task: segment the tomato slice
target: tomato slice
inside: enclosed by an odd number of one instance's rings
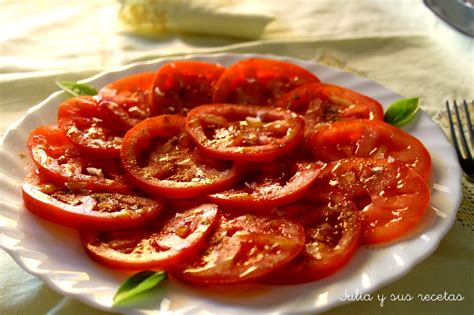
[[[154,79],[152,88],[153,94],[153,102],[156,114],[185,114],[191,109],[199,105],[211,103],[215,85],[225,69],[222,65],[193,61],[176,61],[164,65],[158,70]]]
[[[217,222],[218,214],[217,206],[212,204],[204,204],[177,213],[165,220],[155,220],[151,223],[140,228],[108,231],[81,231],[81,237],[85,250],[92,258],[100,263],[114,268],[134,270],[159,269],[185,260],[195,255],[212,232]]]
[[[67,100],[60,105],[58,112],[58,125],[64,132],[83,152],[94,156],[115,157],[119,156],[122,139],[124,132],[117,129],[110,117],[106,117],[101,111],[95,98],[88,96],[79,96]]]
[[[382,105],[373,99],[346,88],[331,84],[316,83],[301,86],[283,95],[275,101],[275,106],[289,109],[304,116],[306,120],[306,127],[308,136],[316,127],[322,123],[331,123],[336,121],[358,119],[383,120],[384,115]]]
[[[36,172],[32,172],[26,179],[22,187],[22,193],[25,206],[29,211],[38,216],[53,223],[73,228],[106,230],[107,229],[116,229],[139,226],[144,224],[159,214],[163,208],[163,201],[150,199],[133,195],[127,195],[115,193],[98,193],[80,190],[69,190],[51,183],[39,176]]]
[[[355,205],[338,194],[322,197],[317,194],[309,194],[300,201],[280,208],[279,212],[284,213],[285,217],[291,218],[304,226],[305,230],[305,247],[297,257],[287,264],[265,277],[262,282],[282,285],[306,283],[326,277],[341,269],[351,259],[359,245],[362,233],[362,226],[360,216]]]
[[[257,58],[251,58],[239,61],[228,68],[222,75],[217,84],[213,99],[213,103],[225,103],[244,104],[259,105],[263,106],[272,104],[275,99],[301,85],[317,82],[320,82],[319,78],[305,69],[293,64],[287,62],[276,60]]]
[[[204,249],[200,255],[188,263],[176,267],[173,273],[176,277],[189,282],[199,284],[227,284],[253,281],[267,274],[291,260],[302,250],[304,243],[304,230],[302,226],[286,219],[257,216],[249,214],[233,215],[228,213],[221,220],[220,225],[210,239],[208,247]]]
[[[271,160],[292,150],[296,147],[303,137],[304,123],[303,118],[289,111],[277,108],[243,105],[221,104],[211,104],[200,106],[192,110],[187,117],[186,128],[190,135],[203,152],[213,157],[225,159],[247,161],[264,161]]]
[[[123,130],[128,130],[140,121],[153,115],[152,111],[151,90],[154,76],[154,72],[143,72],[121,78],[108,84],[99,90],[98,94],[100,99],[99,104],[106,116],[111,117]]]
[[[125,180],[119,160],[111,158],[107,159],[93,159],[84,157],[78,148],[58,127],[52,126],[42,126],[32,131],[29,136],[27,146],[34,162],[40,171],[52,181],[58,184],[64,184],[70,188],[79,188],[100,192],[130,193],[133,189]]]
[[[429,152],[419,140],[400,129],[381,121],[358,120],[338,122],[322,126],[315,131],[310,140],[309,143],[315,157],[323,161],[328,162],[350,157],[374,157],[400,161],[415,171],[426,181],[428,181],[431,173],[431,157]]]
[[[172,198],[188,198],[228,188],[234,184],[238,179],[239,168],[234,162],[214,159],[206,156],[196,149],[195,145],[183,129],[186,118],[178,115],[163,115],[144,120],[128,131],[124,138],[121,155],[123,168],[134,184],[146,191]]]
[[[325,194],[329,195],[338,192],[342,194],[357,205],[361,212],[363,220],[363,243],[370,244],[388,242],[406,233],[414,228],[421,219],[429,206],[430,196],[430,190],[424,179],[414,171],[403,164],[396,161],[390,162],[386,160],[374,158],[349,158],[328,163],[327,167],[323,169],[310,190],[307,194]]]
[[[212,194],[208,197],[213,202],[227,206],[244,208],[259,211],[263,208],[281,205],[289,203],[301,197],[310,187],[312,183],[316,178],[319,172],[320,164],[304,162],[297,162],[288,158],[267,163],[253,164],[251,170],[241,179],[239,183],[232,188],[227,190]]]

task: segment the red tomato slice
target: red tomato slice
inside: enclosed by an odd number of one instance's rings
[[[396,160],[406,165],[415,171],[426,181],[428,181],[431,173],[431,157],[429,152],[419,140],[400,129],[381,121],[356,120],[352,121],[337,122],[319,127],[310,138],[309,143],[315,157],[325,162],[333,161],[349,157],[374,157],[392,160]]]
[[[153,193],[172,198],[188,198],[229,188],[238,180],[238,167],[231,161],[216,160],[208,157],[199,152],[194,144],[183,130],[186,118],[178,115],[163,115],[144,120],[128,131],[124,138],[121,155],[122,162],[125,172],[129,174],[133,183],[144,190]]]
[[[302,250],[304,243],[304,230],[301,225],[284,219],[257,216],[249,214],[239,215],[229,215],[222,218],[220,225],[211,237],[208,247],[196,258],[183,266],[178,266],[174,272],[177,277],[186,281],[199,284],[226,284],[247,282],[255,280],[267,274],[290,261]]]
[[[350,158],[331,162],[323,169],[310,190],[307,194],[325,194],[330,195],[337,191],[356,204],[361,211],[363,222],[363,243],[368,244],[388,242],[406,233],[414,228],[421,219],[429,205],[430,197],[430,190],[424,179],[411,169],[396,161],[390,162],[386,160],[373,158]]]
[[[29,211],[38,216],[53,223],[73,228],[82,228],[103,230],[110,229],[117,229],[140,226],[157,216],[161,211],[163,207],[163,201],[154,200],[134,195],[127,195],[115,193],[96,193],[88,191],[76,190],[68,190],[44,180],[40,178],[36,172],[32,172],[25,181],[22,187],[22,193],[25,206]]]
[[[304,123],[303,118],[289,111],[277,108],[243,105],[221,104],[200,105],[188,114],[186,125],[187,130],[195,142],[203,152],[213,157],[225,159],[247,161],[264,161],[271,160],[292,150],[297,146],[303,137]]]
[[[307,133],[312,133],[317,126],[325,122],[333,122],[341,120],[363,119],[378,120],[383,120],[384,116],[382,105],[375,100],[366,96],[340,86],[329,84],[317,84],[303,85],[283,95],[275,101],[275,106],[289,109],[305,117]]]
[[[81,237],[85,250],[94,260],[113,268],[134,270],[159,269],[185,260],[195,255],[205,242],[217,222],[217,206],[212,204],[203,204],[203,205],[178,212],[164,221],[156,220],[149,224],[140,228],[110,231],[81,231]]]
[[[289,263],[268,275],[263,282],[274,284],[299,284],[314,281],[329,276],[343,267],[351,259],[359,245],[362,233],[362,226],[360,216],[354,204],[337,195],[326,196],[327,198],[319,199],[317,194],[308,194],[302,200],[290,205],[282,207],[278,211],[302,224],[305,229],[305,247],[299,255]]]
[[[99,102],[101,109],[107,116],[111,117],[123,130],[128,130],[140,121],[152,116],[151,93],[151,89],[155,72],[144,72],[121,78],[101,88],[98,93],[100,101]]]
[[[312,83],[321,81],[315,75],[305,69],[293,64],[277,60],[254,58],[239,61],[231,66],[223,73],[216,86],[215,93],[213,97],[213,103],[232,103],[236,104],[269,105],[273,103],[275,99],[301,85]]]
[[[294,201],[302,196],[311,185],[319,173],[320,165],[313,163],[291,161],[288,158],[280,160],[266,163],[252,165],[251,171],[236,185],[233,188],[210,195],[209,199],[216,203],[232,207],[260,210],[263,208],[281,205]]]
[[[126,183],[120,163],[119,159],[89,159],[83,156],[77,146],[57,127],[49,126],[42,126],[32,131],[29,136],[27,146],[34,162],[41,172],[48,177],[48,179],[58,184],[64,184],[69,188],[77,188],[95,191],[125,193],[131,192],[134,189]]]
[[[211,103],[215,85],[225,69],[220,65],[194,61],[176,61],[164,65],[158,70],[153,82],[153,102],[156,114],[185,114],[191,109],[199,105]]]
[[[64,132],[83,152],[94,156],[115,157],[119,156],[122,139],[124,132],[116,129],[117,127],[109,117],[104,116],[99,107],[95,98],[88,96],[80,96],[69,99],[61,104],[58,111],[58,125]]]

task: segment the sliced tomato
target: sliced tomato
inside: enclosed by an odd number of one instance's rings
[[[154,76],[154,72],[143,72],[124,77],[110,83],[100,89],[98,93],[100,101],[99,102],[101,109],[107,116],[112,117],[118,126],[125,130],[128,130],[140,121],[153,115],[152,110],[151,90]]]
[[[287,157],[280,160],[266,163],[253,164],[251,170],[240,181],[237,185],[230,189],[212,194],[208,198],[214,202],[226,206],[244,208],[250,211],[259,211],[263,208],[281,205],[289,203],[301,197],[311,185],[316,178],[319,172],[320,164],[303,162],[298,162]]]
[[[303,118],[289,111],[277,108],[244,105],[222,104],[211,104],[197,107],[188,114],[186,125],[187,130],[195,142],[203,152],[211,156],[224,159],[248,161],[264,161],[271,160],[292,150],[297,146],[303,137],[304,123]]]
[[[64,132],[84,153],[95,156],[112,157],[117,157],[119,156],[122,139],[124,132],[118,129],[111,117],[106,117],[99,108],[96,98],[88,96],[79,96],[67,100],[60,105],[58,112],[58,125]]]
[[[267,274],[290,261],[302,250],[304,243],[304,230],[302,226],[286,219],[257,216],[249,214],[236,215],[228,214],[221,219],[220,225],[209,241],[209,246],[204,249],[199,256],[187,263],[176,267],[173,273],[176,277],[189,282],[200,284],[227,284],[253,281]]]
[[[70,188],[77,188],[90,190],[100,192],[106,192],[129,193],[134,189],[126,183],[119,159],[114,158],[104,159],[93,159],[85,157],[78,148],[58,127],[52,126],[42,126],[32,131],[29,136],[27,146],[34,162],[41,172],[48,177],[48,179],[58,184],[64,184]]]
[[[244,104],[259,105],[263,106],[272,104],[275,99],[301,85],[312,83],[321,81],[316,76],[307,70],[296,65],[287,62],[276,60],[257,58],[251,58],[239,61],[228,68],[222,75],[217,84],[213,100],[214,103],[225,103]]]
[[[331,84],[316,83],[301,86],[283,95],[275,101],[275,106],[289,109],[304,116],[306,120],[306,124],[307,134],[311,134],[317,126],[323,123],[331,123],[336,121],[358,119],[383,120],[384,115],[382,105],[375,100],[366,96],[346,88]]]
[[[70,190],[47,181],[40,177],[36,172],[32,172],[25,181],[22,187],[22,193],[25,206],[29,211],[38,216],[53,223],[73,228],[106,230],[104,229],[119,229],[129,227],[134,227],[142,225],[158,215],[163,210],[163,201],[154,200],[134,195],[127,195],[115,193],[96,193],[88,191],[79,190]]]
[[[217,206],[212,204],[204,204],[199,206],[174,213],[172,217],[162,220],[158,219],[140,228],[109,231],[81,231],[81,237],[85,250],[94,260],[113,268],[134,270],[159,269],[185,260],[195,255],[203,245],[216,224],[218,216]]]
[[[158,70],[154,79],[152,88],[153,94],[153,103],[156,114],[185,114],[191,109],[199,105],[211,103],[215,85],[225,69],[223,66],[204,62],[194,61],[176,61],[164,65]]]
[[[231,161],[218,160],[206,156],[197,150],[195,145],[184,131],[185,117],[177,115],[163,115],[144,120],[128,131],[124,138],[121,154],[122,164],[126,173],[130,176],[131,181],[136,185],[146,191],[172,198],[188,198],[229,188],[238,180],[238,167]]]
[[[315,157],[325,162],[333,161],[349,157],[374,157],[392,160],[396,160],[406,165],[414,170],[423,178],[428,182],[431,171],[431,157],[429,152],[419,140],[400,129],[381,121],[357,120],[346,121],[325,125],[318,128],[310,138],[309,145]]]
[[[308,194],[296,203],[279,208],[279,212],[286,217],[295,220],[303,225],[305,229],[305,246],[301,253],[292,261],[265,277],[262,282],[283,285],[311,282],[329,276],[343,267],[351,259],[359,245],[362,233],[362,226],[360,216],[355,205],[338,194],[323,197],[317,194]]]
[[[368,244],[388,242],[406,233],[414,228],[421,219],[429,206],[430,196],[430,190],[424,179],[414,171],[403,164],[396,161],[390,162],[386,160],[374,158],[350,158],[329,163],[319,174],[308,194],[332,194],[336,192],[342,194],[349,200],[354,202],[361,211],[363,222],[363,243]]]

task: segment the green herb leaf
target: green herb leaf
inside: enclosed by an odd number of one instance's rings
[[[166,272],[162,271],[157,272],[153,271],[142,271],[137,273],[129,278],[120,286],[115,295],[113,299],[113,306],[114,306],[121,302],[134,296],[136,296],[143,292],[151,289],[167,278]]]
[[[388,108],[385,114],[384,120],[388,123],[398,127],[402,126],[406,124],[412,120],[415,116],[419,108],[419,96],[414,98],[407,98],[398,100],[391,104]]]
[[[73,96],[88,95],[92,96],[97,95],[97,90],[93,87],[90,86],[86,84],[78,83],[70,81],[56,81],[56,85],[66,92],[72,95]]]

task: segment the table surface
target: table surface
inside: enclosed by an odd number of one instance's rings
[[[195,53],[259,53],[281,55],[315,61],[352,72],[377,82],[405,96],[420,95],[422,108],[446,131],[447,124],[443,103],[448,99],[474,99],[474,39],[456,32],[441,21],[419,1],[412,0],[314,1],[261,1],[255,4],[255,11],[273,14],[275,19],[258,40],[252,40],[189,34],[165,33],[148,36],[137,35],[120,24],[117,18],[121,3],[110,0],[84,1],[63,1],[43,0],[19,1],[0,1],[0,107],[1,114],[0,135],[29,108],[45,98],[57,89],[54,82],[58,80],[80,80],[104,70],[128,63],[166,56],[176,56]],[[462,186],[464,197],[455,223],[434,254],[417,266],[403,278],[382,288],[373,294],[430,294],[446,292],[465,296],[462,302],[390,302],[381,307],[375,302],[357,302],[334,308],[327,314],[363,313],[404,314],[409,313],[442,314],[472,314],[474,310],[473,241],[474,185],[463,180]],[[0,249],[0,314],[103,314],[69,297],[61,296],[16,265],[6,252]]]

